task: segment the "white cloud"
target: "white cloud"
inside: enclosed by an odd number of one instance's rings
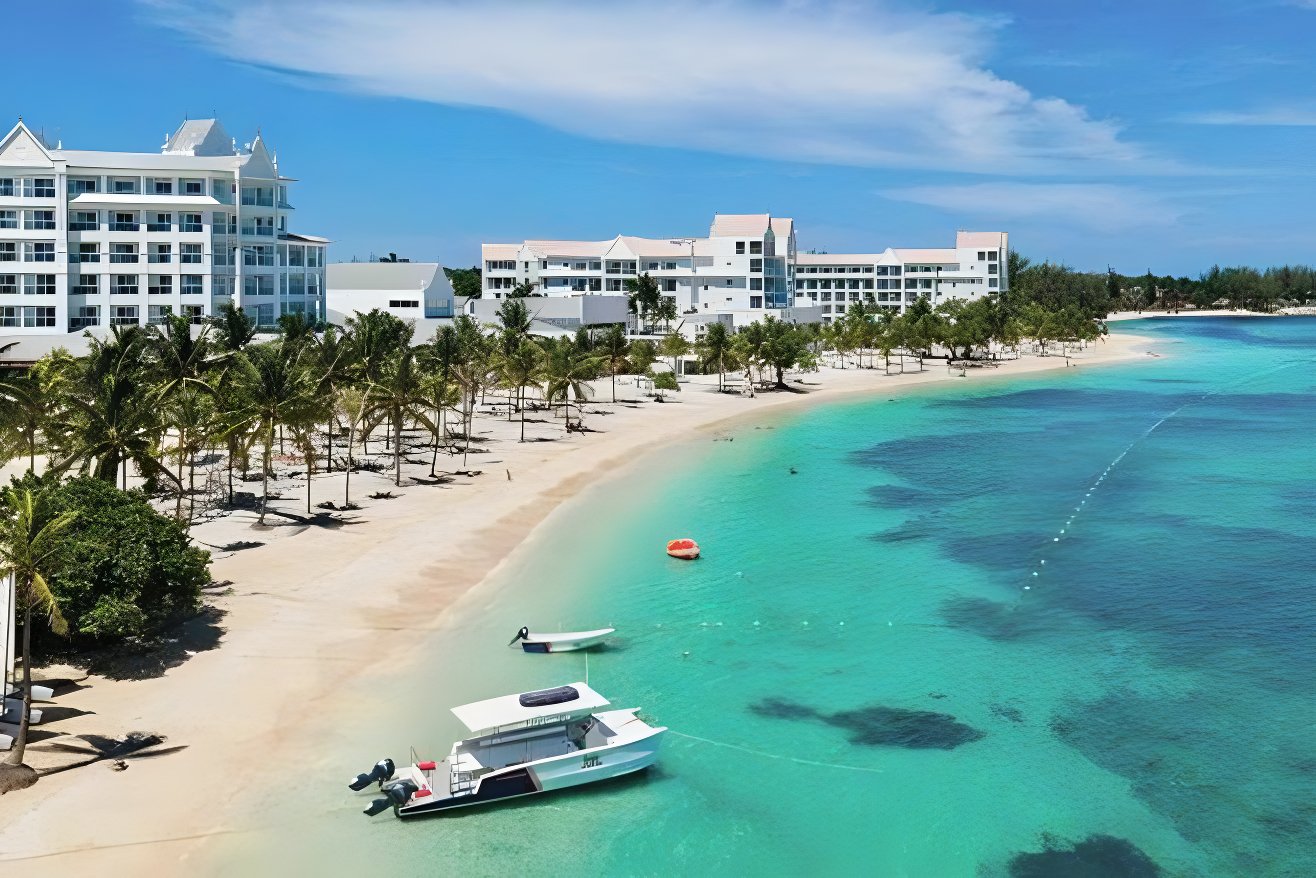
[[[985,68],[1000,20],[837,0],[671,0],[663,3],[592,0],[545,0],[532,4],[507,0],[380,0],[367,4],[333,0],[281,4],[270,0],[142,0],[156,13],[153,17],[224,57],[313,77],[358,92],[504,110],[568,132],[604,139],[812,162],[1008,173],[1065,173],[1079,169],[1129,169],[1146,157],[1139,148],[1123,140],[1117,123],[1090,118],[1084,109],[1059,98],[1039,96]]]
[[[1184,210],[1163,198],[1147,191],[1127,186],[1091,183],[1030,183],[1005,181],[962,185],[940,185],[911,187],[881,192],[887,198],[939,208],[976,221],[1002,225],[1019,221],[1045,221],[1109,232],[1172,225],[1180,219]]]
[[[1316,109],[1284,107],[1273,107],[1262,109],[1243,111],[1218,111],[1185,115],[1179,120],[1191,124],[1227,126],[1288,127],[1316,127]],[[1316,0],[1312,0],[1312,8],[1316,9]]]

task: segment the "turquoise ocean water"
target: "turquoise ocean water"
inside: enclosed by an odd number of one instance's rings
[[[1140,321],[1165,358],[1123,366],[1081,368],[1029,378],[959,383],[819,408],[690,440],[567,503],[509,561],[495,582],[466,596],[455,624],[422,646],[415,666],[361,682],[326,716],[295,793],[277,783],[253,798],[251,813],[269,829],[226,844],[213,863],[224,874],[309,874],[381,869],[392,875],[698,874],[940,876],[1309,876],[1316,864],[1316,319]],[[383,755],[441,757],[461,729],[446,709],[454,703],[584,678],[583,655],[529,656],[503,646],[521,624],[542,629],[617,626],[615,642],[588,660],[591,685],[671,729],[658,765],[646,775],[590,789],[414,822],[365,818],[343,781]],[[665,558],[663,541],[688,534],[700,540],[706,556],[693,564]]]

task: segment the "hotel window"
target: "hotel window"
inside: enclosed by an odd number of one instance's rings
[[[763,259],[751,259],[749,262],[749,271],[752,273],[762,273],[763,269]]]
[[[112,315],[110,321],[111,325],[123,325],[136,324],[139,322],[138,315],[138,306],[134,305],[117,305],[112,307]]]
[[[155,325],[159,325],[165,323],[168,316],[172,315],[172,306],[168,305],[148,305],[148,324]]]
[[[158,195],[169,195],[173,194],[173,180],[168,180],[156,179],[152,181],[152,193]]]
[[[135,232],[139,230],[138,216],[136,212],[115,212],[110,226],[110,231],[130,231]]]
[[[0,228],[14,229],[18,229],[18,213],[14,210],[0,210]]]
[[[138,184],[137,178],[116,178],[111,180],[111,186],[112,192],[122,194],[137,194]]]
[[[21,309],[16,306],[0,306],[0,327],[18,327],[20,324],[20,319]]]
[[[674,261],[664,262],[663,266],[664,270],[676,270],[678,267],[678,263]]]
[[[659,270],[659,262],[649,262],[645,264],[645,271],[654,271]]]
[[[419,300],[390,300],[389,305],[390,308],[419,308]]]
[[[70,294],[83,296],[94,295],[99,293],[98,275],[73,275],[69,277],[70,290]]]
[[[225,203],[231,203],[235,184],[232,181],[223,179],[212,179],[212,185],[211,194],[218,200]]]
[[[100,317],[100,308],[96,305],[88,305],[84,306],[79,306],[75,315],[71,315],[70,320],[70,329],[82,329],[93,326],[99,325]]]
[[[154,243],[149,245],[148,258],[148,263],[166,264],[172,262],[172,244],[156,244]]]
[[[56,324],[56,309],[52,306],[24,306],[23,311],[23,326],[31,328],[53,328]]]
[[[187,317],[190,323],[198,325],[204,323],[204,315],[203,306],[199,305],[185,305],[181,307],[183,315]]]
[[[749,287],[750,290],[761,291],[763,288],[763,278],[751,278],[749,282],[750,286]]]
[[[273,277],[264,275],[258,275],[244,277],[244,296],[270,296],[274,295]]]
[[[989,262],[994,262],[998,261],[998,253],[995,251],[989,251],[987,257]]]
[[[205,194],[205,181],[200,179],[184,179],[180,181],[181,195],[201,196]]]
[[[0,178],[0,196],[11,197],[15,195],[15,191],[14,178]]]
[[[0,242],[0,262],[16,262],[18,257],[18,246],[17,242]]]
[[[662,288],[664,292],[675,292],[677,287],[677,283],[675,279],[664,279],[662,282]]]
[[[19,292],[17,275],[13,274],[0,274],[0,295],[15,295]]]
[[[184,243],[180,245],[180,263],[189,264],[198,264],[202,262],[202,244]]]
[[[998,273],[998,264],[994,263],[988,263],[987,270],[989,275],[994,275]]]
[[[180,291],[182,295],[199,295],[203,294],[203,279],[202,275],[189,274],[181,275],[181,287]]]
[[[172,230],[172,213],[148,213],[147,231],[156,232],[167,232]]]
[[[99,225],[97,211],[71,211],[69,219],[69,231],[96,231]]]
[[[763,241],[751,241],[749,245],[749,250],[750,254],[757,254],[761,255],[763,252]]]
[[[988,287],[994,289],[998,287],[997,278],[993,277],[988,279]]]
[[[138,275],[113,275],[113,283],[110,291],[112,295],[137,295],[139,291],[138,280]]]
[[[55,221],[55,211],[51,210],[29,210],[24,212],[25,221],[24,228],[28,230],[53,230],[56,228]]]
[[[55,275],[51,274],[23,275],[23,294],[28,295],[54,295],[56,291]]]
[[[55,198],[55,182],[53,178],[24,178],[22,182],[22,197]]]
[[[753,309],[759,309],[763,307],[763,296],[749,296],[749,306]]]
[[[195,233],[203,231],[203,215],[199,213],[182,213],[179,217],[179,231]]]
[[[746,242],[742,241],[737,241],[735,244],[735,253],[738,255],[744,255],[746,251]]]
[[[296,246],[290,246],[288,249],[288,265],[294,267],[303,267],[305,264],[305,252],[304,248]]]
[[[86,193],[94,193],[98,192],[99,181],[95,178],[69,178],[67,186],[69,195],[74,196]]]
[[[78,243],[76,253],[70,255],[70,262],[83,263],[100,263],[100,245],[96,242],[89,243]]]
[[[138,254],[137,245],[133,243],[110,243],[110,255],[109,262],[112,264],[126,264],[138,262]]]
[[[148,275],[148,295],[170,295],[173,291],[172,276],[168,275]]]
[[[618,279],[608,279],[606,283],[606,288],[608,292],[622,292],[622,281]]]
[[[986,261],[987,255],[986,251],[977,251],[977,261],[981,262]]]

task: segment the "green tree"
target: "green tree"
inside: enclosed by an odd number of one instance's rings
[[[725,372],[727,363],[732,357],[732,338],[723,322],[717,321],[708,325],[703,338],[700,342],[699,349],[701,359],[706,366],[716,367],[718,375],[718,389],[720,393],[723,389]]]
[[[588,382],[597,376],[598,364],[597,359],[580,350],[572,339],[559,339],[547,348],[545,396],[550,405],[556,400],[561,400],[564,408],[566,430],[571,431],[571,403],[573,395],[581,411],[577,423],[583,426],[583,402],[589,398],[592,392]]]
[[[210,325],[214,328],[217,344],[223,350],[233,352],[241,351],[255,338],[257,328],[253,319],[230,301],[223,304],[219,313],[210,319]]]
[[[528,339],[522,339],[516,350],[502,357],[499,372],[505,386],[516,389],[520,395],[528,388],[540,389],[545,375],[544,353],[538,345]],[[522,405],[520,413],[521,425],[520,442],[525,442],[525,407]]]
[[[672,332],[664,336],[660,345],[660,351],[663,356],[672,358],[672,372],[674,376],[679,375],[679,359],[690,352],[690,343],[679,333]]]
[[[480,266],[474,266],[468,269],[444,269],[445,273],[452,285],[455,296],[471,299],[478,299],[482,297],[482,272]]]
[[[29,726],[32,697],[31,668],[32,664],[31,639],[34,613],[41,612],[53,631],[62,636],[68,631],[58,603],[47,582],[55,567],[59,536],[73,523],[76,513],[51,514],[29,489],[10,488],[4,493],[4,507],[0,509],[0,579],[12,577],[17,611],[23,614],[23,702],[17,735],[2,764],[8,768],[0,777],[0,792],[7,791],[11,781],[5,775],[18,776],[18,766],[23,766]],[[25,786],[35,782],[36,774],[28,769],[26,780],[15,785]]]
[[[429,398],[423,385],[422,376],[416,362],[416,351],[411,348],[405,348],[397,353],[385,366],[378,379],[368,385],[367,392],[371,412],[386,414],[394,429],[395,486],[401,486],[402,432],[404,422],[409,419],[419,422],[433,432],[435,427],[428,417]]]
[[[636,315],[638,325],[643,332],[658,309],[663,298],[658,282],[646,272],[637,278],[630,278],[625,281],[625,288],[628,294],[628,303],[630,312]]]
[[[599,341],[597,353],[611,377],[611,386],[612,402],[616,404],[616,376],[630,366],[629,353],[629,346],[623,326],[619,324],[614,324],[605,331]]]
[[[513,299],[518,299],[530,297],[536,295],[534,291],[538,285],[537,283],[528,281],[522,281],[515,286],[508,294],[508,298]]]
[[[630,342],[628,357],[632,368],[636,374],[646,374],[659,355],[657,349],[652,341],[645,339],[637,339]]]
[[[655,392],[655,396],[658,401],[664,401],[664,393],[668,391],[676,392],[680,392],[681,389],[674,374],[669,372],[661,372],[652,376]]]

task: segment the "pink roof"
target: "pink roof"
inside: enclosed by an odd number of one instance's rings
[[[957,232],[956,247],[965,249],[974,248],[1003,249],[1007,247],[1008,235],[1003,232],[974,232],[961,230]]]
[[[482,261],[495,261],[516,260],[522,245],[514,244],[481,244]]]
[[[903,263],[928,263],[932,264],[945,263],[958,263],[959,259],[957,251],[953,249],[936,248],[930,249],[913,249],[897,248],[893,251]]]
[[[524,245],[542,257],[562,256],[569,257],[597,257],[601,258],[614,242],[613,240],[595,242],[583,241],[535,240],[527,240]]]
[[[736,236],[755,237],[761,237],[765,235],[772,221],[770,214],[716,214],[710,229],[710,237],[732,237]]]

